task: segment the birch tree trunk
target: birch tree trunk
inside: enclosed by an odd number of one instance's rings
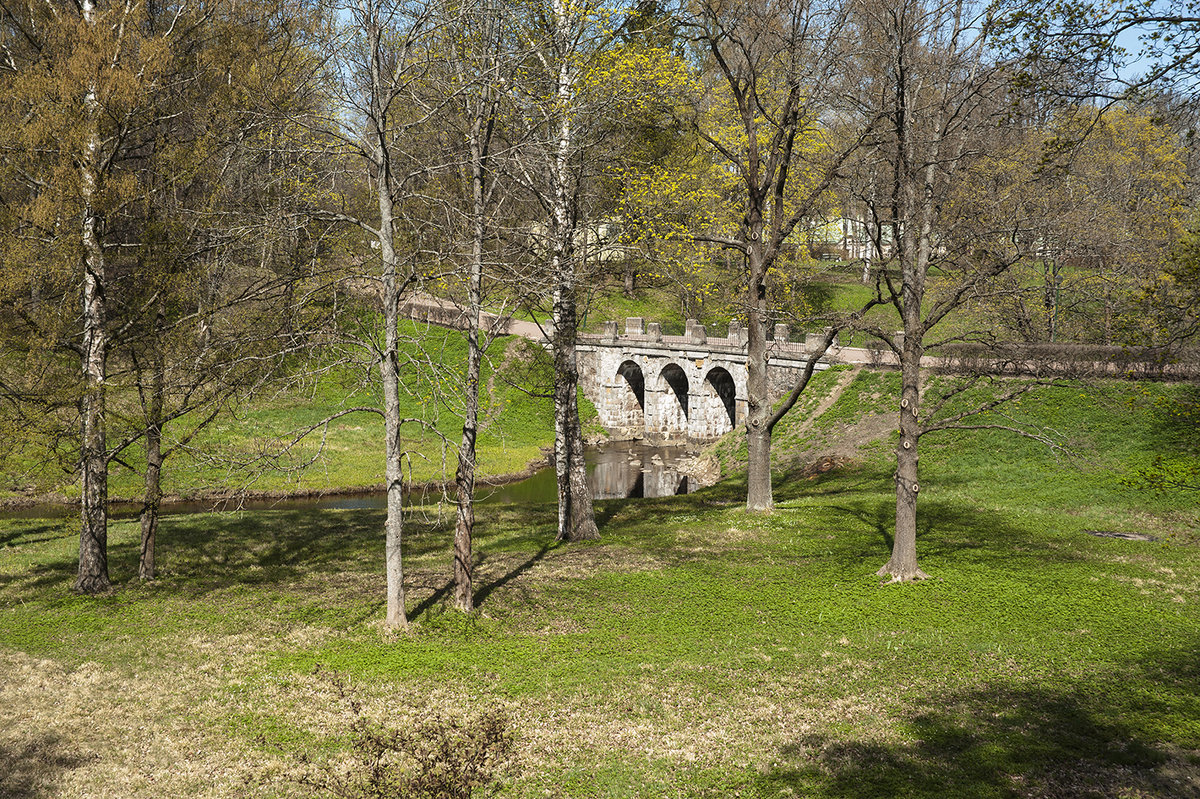
[[[403,507],[403,442],[401,437],[399,349],[399,333],[398,329],[401,294],[397,281],[396,259],[393,247],[393,223],[391,198],[388,191],[381,189],[379,203],[381,220],[379,241],[383,263],[383,322],[385,326],[384,350],[380,358],[380,370],[383,392],[383,412],[385,427],[385,479],[387,502],[385,526],[386,599],[385,629],[409,629],[406,613],[402,560]]]
[[[555,463],[559,505],[557,538],[571,542],[599,538],[586,474],[578,410],[577,309],[575,182],[572,177],[570,160],[575,144],[570,109],[578,76],[568,56],[572,50],[567,42],[569,10],[564,0],[554,0],[552,7],[555,20],[554,40],[558,58],[556,81],[557,108],[552,155],[549,171],[552,251],[551,272],[555,284],[553,298],[553,336],[555,379],[554,397],[556,430]]]
[[[480,342],[480,323],[482,299],[483,248],[485,233],[486,194],[485,177],[486,146],[484,142],[484,123],[478,113],[472,121],[470,133],[472,207],[471,211],[472,239],[468,280],[468,343],[464,415],[456,475],[457,509],[454,543],[454,604],[460,611],[469,612],[473,609],[472,553],[474,522],[473,502],[475,489],[476,445],[478,429],[479,389],[482,353]]]
[[[91,594],[103,592],[111,587],[107,562],[107,482],[108,470],[105,419],[107,357],[109,345],[105,296],[107,276],[102,234],[102,222],[96,209],[100,176],[100,154],[99,109],[95,84],[88,86],[84,101],[85,123],[88,131],[80,166],[83,205],[81,235],[84,260],[82,302],[83,326],[82,366],[84,387],[81,403],[81,529],[78,574],[74,586],[76,591]],[[92,0],[83,0],[81,11],[85,26],[95,25],[95,6]]]
[[[383,71],[383,35],[378,18],[368,14],[366,18],[370,58],[370,119],[372,147],[371,158],[374,166],[379,218],[377,233],[380,253],[384,334],[384,345],[379,357],[385,431],[385,477],[387,510],[385,524],[386,611],[384,626],[387,630],[409,629],[405,605],[402,558],[403,510],[403,442],[401,437],[399,343],[400,308],[403,291],[400,280],[395,244],[396,227],[391,154],[389,150],[389,118],[392,90]]]

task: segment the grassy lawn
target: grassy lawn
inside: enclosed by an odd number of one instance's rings
[[[883,587],[873,573],[888,558],[893,502],[886,436],[825,472],[809,468],[811,458],[881,408],[890,375],[860,372],[817,423],[793,422],[773,515],[748,515],[740,506],[744,487],[737,476],[691,497],[598,504],[603,540],[593,545],[555,546],[553,506],[490,507],[480,516],[476,615],[464,618],[445,608],[453,517],[434,508],[414,508],[406,528],[406,581],[415,632],[395,639],[382,636],[382,515],[365,511],[275,512],[169,517],[159,537],[163,579],[146,587],[129,581],[108,597],[87,600],[70,594],[76,543],[73,521],[0,521],[0,796],[312,796],[289,779],[300,751],[320,762],[341,762],[347,713],[327,673],[345,675],[369,716],[403,727],[426,714],[499,707],[509,718],[517,749],[501,795],[523,797],[1200,797],[1200,521],[1193,498],[1155,498],[1123,486],[1121,479],[1156,452],[1191,446],[1193,431],[1174,429],[1151,409],[1179,387],[1119,385],[1069,389],[1022,403],[1021,414],[1071,431],[1074,456],[1057,460],[1033,443],[990,433],[931,440],[923,455],[919,551],[929,582]],[[113,578],[127,582],[136,573],[136,529],[121,522],[109,534]],[[1155,541],[1100,537],[1087,531],[1139,534]],[[826,389],[844,373],[822,375]]]

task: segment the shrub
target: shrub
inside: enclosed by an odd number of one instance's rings
[[[414,720],[400,729],[366,718],[361,702],[341,677],[332,677],[331,681],[348,710],[349,757],[337,763],[318,762],[307,755],[300,755],[301,773],[293,778],[298,783],[339,799],[466,799],[494,794],[500,787],[500,777],[512,766],[514,744],[509,719],[501,708],[487,708],[474,715],[460,716],[432,713]]]

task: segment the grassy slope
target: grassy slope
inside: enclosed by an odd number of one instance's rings
[[[779,476],[775,515],[746,515],[737,478],[690,497],[599,505],[605,539],[593,546],[553,546],[553,507],[488,508],[478,545],[480,614],[465,620],[443,608],[452,520],[417,512],[408,524],[407,577],[417,632],[398,641],[380,638],[381,515],[349,510],[300,515],[282,512],[167,519],[162,535],[164,580],[91,601],[69,595],[74,541],[69,523],[0,523],[0,704],[17,709],[0,720],[0,772],[48,786],[49,794],[171,796],[307,795],[279,778],[297,748],[329,753],[339,717],[332,689],[311,671],[317,663],[346,674],[360,688],[370,712],[402,724],[411,714],[484,702],[507,707],[519,739],[520,762],[506,796],[696,796],[939,797],[1094,796],[1183,797],[1200,795],[1200,612],[1200,520],[1188,498],[1156,499],[1122,487],[1120,477],[1153,453],[1188,445],[1147,408],[1177,387],[1116,385],[1061,391],[1022,404],[1022,414],[1071,431],[1079,458],[1059,462],[1034,444],[993,432],[931,440],[924,451],[919,549],[931,582],[882,588],[872,573],[887,558],[893,501],[886,443],[867,448],[863,462],[817,474],[799,467]],[[893,377],[863,372],[804,440],[835,434],[880,404],[874,396]],[[112,533],[113,571],[126,580],[136,567],[136,530],[122,523]],[[1088,529],[1150,533],[1156,542],[1105,539],[1086,535]]]
[[[245,488],[268,492],[323,491],[382,485],[382,418],[361,412],[334,420],[323,439],[320,429],[269,465],[262,462],[248,468],[238,466],[267,451],[278,451],[291,435],[343,409],[362,405],[380,407],[377,385],[363,386],[357,375],[345,369],[324,375],[319,381],[263,397],[234,414],[221,417],[192,443],[195,451],[206,453],[203,458],[185,452],[169,460],[164,471],[164,489],[168,494],[189,495],[209,489]],[[453,479],[455,452],[461,433],[461,413],[458,389],[465,371],[466,345],[463,333],[414,325],[407,327],[402,361],[409,362],[401,409],[402,416],[423,421],[407,423],[413,482]],[[553,440],[553,411],[550,399],[532,399],[507,383],[498,370],[509,371],[512,364],[507,347],[515,342],[507,337],[493,344],[483,373],[484,421],[478,441],[480,472],[487,477],[522,472]],[[110,474],[110,497],[129,499],[141,495],[141,476],[117,466]],[[140,467],[145,455],[137,445],[123,455],[126,462]],[[69,481],[56,487],[70,496],[78,495],[78,486]],[[548,369],[534,369],[534,377],[547,382]],[[9,486],[0,486],[0,500],[14,493]],[[585,400],[585,415],[594,415]],[[430,363],[438,369],[431,378]]]

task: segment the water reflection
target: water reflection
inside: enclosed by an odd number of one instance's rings
[[[686,494],[696,489],[695,480],[679,471],[679,462],[688,455],[682,448],[652,448],[633,442],[616,442],[589,453],[589,480],[596,499],[650,498]]]

